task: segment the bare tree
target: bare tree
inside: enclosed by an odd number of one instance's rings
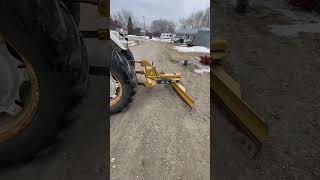
[[[183,18],[179,20],[180,26],[180,28],[185,29],[189,28],[187,23],[187,19]]]
[[[155,36],[160,36],[161,33],[174,33],[176,25],[172,22],[164,19],[160,19],[158,20],[154,20],[151,24],[150,29]]]
[[[200,10],[198,11],[194,13],[193,13],[192,17],[193,15],[194,28],[196,29],[201,28],[202,19],[204,12],[205,11]]]
[[[210,8],[207,8],[204,12],[203,16],[201,22],[202,20],[202,22],[201,26],[204,27],[208,27],[209,29],[210,25]]]
[[[188,29],[197,29],[206,27],[210,27],[210,9],[208,8],[205,10],[200,10],[189,15],[189,17],[180,19],[180,24],[181,28]]]
[[[122,27],[127,28],[129,27],[127,27],[129,20],[130,16],[131,18],[131,20],[134,28],[142,27],[141,25],[142,23],[138,20],[139,19],[135,17],[131,11],[125,9],[121,9],[121,10],[116,12],[111,15],[111,18],[119,23]]]
[[[144,27],[143,21],[142,23],[140,20],[137,20],[139,19],[133,16],[132,19],[132,21],[134,28],[140,28]]]
[[[129,20],[130,17],[134,17],[133,16],[132,12],[124,9],[119,10],[121,11],[115,12],[115,13],[111,15],[112,19],[116,20],[122,27],[127,27]]]

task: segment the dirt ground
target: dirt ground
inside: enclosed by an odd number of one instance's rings
[[[254,1],[248,14],[240,15],[234,13],[231,1],[216,0],[212,3],[214,16],[214,36],[226,39],[229,45],[228,56],[223,65],[231,75],[240,82],[243,97],[264,119],[269,126],[269,137],[257,158],[252,159],[246,154],[245,137],[232,127],[228,121],[229,117],[215,102],[212,108],[214,121],[213,136],[213,169],[213,175],[215,179],[246,180],[250,179],[287,180],[313,180],[320,179],[320,123],[319,119],[320,115],[319,107],[320,103],[320,63],[320,43],[320,31],[314,29],[292,35],[293,31],[297,30],[297,25],[312,24],[316,28],[320,19],[319,15],[313,12],[305,12],[295,9],[289,9],[285,1],[272,0],[267,2],[260,0]],[[284,33],[273,29],[272,24],[285,29]]]
[[[140,46],[130,47],[136,60],[146,59],[152,60],[158,69],[168,72],[180,72],[184,76],[182,81],[189,95],[195,99],[195,107],[192,111],[182,102],[169,85],[159,85],[153,89],[146,89],[140,86],[137,96],[127,110],[121,113],[111,116],[111,146],[110,150],[111,164],[111,179],[209,179],[210,171],[210,94],[209,73],[199,74],[193,72],[192,66],[185,67],[178,61],[173,60],[170,53],[171,46],[165,43],[148,40],[140,43]],[[142,75],[138,80],[143,81]]]

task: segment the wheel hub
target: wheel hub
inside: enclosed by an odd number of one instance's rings
[[[110,98],[115,98],[117,95],[117,89],[119,86],[119,84],[115,78],[110,74]]]
[[[122,87],[121,83],[116,77],[111,74],[110,75],[110,107],[112,107],[116,105],[121,99],[123,94],[122,89]]]
[[[40,98],[39,83],[37,75],[35,70],[33,66],[30,62],[15,46],[5,39],[0,32],[0,144],[5,141],[10,139],[22,132],[23,129],[27,127],[32,120],[37,110],[39,103]]]
[[[18,105],[20,101],[19,90],[21,86],[24,82],[28,80],[28,76],[24,67],[24,64],[11,54],[7,46],[6,42],[0,35],[0,85],[1,83],[0,90],[0,114],[5,113],[14,116],[18,114],[22,109],[22,107]]]

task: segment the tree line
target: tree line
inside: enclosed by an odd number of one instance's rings
[[[204,10],[201,10],[191,13],[188,17],[180,19],[178,23],[164,19],[159,19],[152,21],[149,28],[148,28],[151,33],[155,36],[160,36],[162,32],[163,33],[174,33],[177,26],[180,28],[185,29],[192,29],[209,28],[210,26],[210,8],[208,8]],[[111,18],[123,27],[128,29],[128,33],[131,34],[139,34],[143,26],[143,22],[142,24],[137,17],[135,17],[131,11],[124,9],[120,10],[111,14]]]
[[[207,10],[200,10],[195,12],[190,15],[188,16],[190,17],[180,19],[180,27],[184,29],[192,29],[209,28],[210,26],[210,8],[205,9]]]
[[[111,19],[117,23],[122,27],[127,29],[129,34],[139,34],[141,30],[142,24],[138,19],[138,18],[135,17],[131,11],[125,9],[121,9],[120,11],[115,12],[111,14]]]

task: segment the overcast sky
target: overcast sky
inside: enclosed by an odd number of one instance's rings
[[[143,16],[145,16],[146,25],[151,23],[153,20],[161,18],[161,17],[175,22],[177,23],[181,18],[186,17],[191,13],[198,10],[204,10],[210,6],[210,0],[111,0],[111,13],[121,10],[122,8],[130,10],[139,21],[143,22]]]

